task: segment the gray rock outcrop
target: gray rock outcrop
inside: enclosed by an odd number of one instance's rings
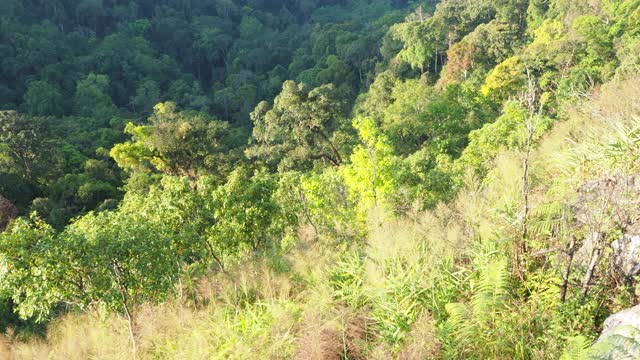
[[[612,315],[605,320],[602,333],[594,345],[587,349],[583,358],[587,360],[596,359],[635,360],[640,358],[640,305],[621,311]]]
[[[603,329],[598,341],[601,341],[610,336],[616,333],[625,327],[630,327],[634,328],[640,332],[640,305],[627,309],[623,310],[612,315],[608,317],[605,321],[603,325]]]
[[[602,250],[606,245],[612,249],[609,260],[620,277],[627,278],[640,274],[640,175],[633,175],[588,182],[579,188],[577,200],[572,207],[576,222],[580,226],[586,229],[588,235],[583,238],[574,258],[576,265],[587,267],[596,246]],[[623,235],[609,244],[603,242],[612,229],[622,230]]]

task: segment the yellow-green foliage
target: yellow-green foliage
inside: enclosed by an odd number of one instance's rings
[[[485,84],[482,89],[483,95],[491,95],[502,100],[512,97],[520,92],[525,82],[525,66],[521,58],[517,56],[515,56],[506,60],[494,68],[487,78]]]
[[[399,169],[399,159],[393,155],[393,150],[389,142],[370,118],[355,118],[354,127],[359,131],[360,144],[355,148],[351,157],[351,164],[343,170],[345,182],[352,196],[357,199],[360,215],[365,215],[370,208],[379,206],[388,208],[391,204],[390,199],[397,190],[397,182],[395,178]]]

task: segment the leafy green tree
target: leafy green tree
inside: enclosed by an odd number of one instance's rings
[[[170,102],[155,105],[153,114],[149,119],[149,125],[135,125],[129,122],[125,131],[133,136],[132,141],[115,145],[110,154],[123,169],[144,171],[156,170],[169,175],[177,175],[186,176],[195,181],[202,175],[207,173],[221,176],[227,173],[238,158],[237,143],[237,136],[227,123],[213,119],[203,113],[191,112],[177,112],[175,104]]]
[[[202,19],[196,23],[199,27],[194,44],[194,47],[203,54],[203,56],[209,63],[214,64],[218,61],[222,61],[226,69],[230,70],[230,61],[228,58],[228,53],[233,42],[233,38],[220,26],[223,24],[215,24],[205,23],[204,19]]]
[[[214,211],[214,223],[207,231],[208,240],[213,249],[219,249],[220,253],[233,256],[244,252],[248,249],[254,251],[262,250],[272,246],[278,246],[281,240],[287,235],[295,218],[290,214],[284,213],[274,196],[278,183],[275,176],[261,172],[254,172],[241,166],[229,175],[227,183],[220,187],[213,193],[212,204]]]
[[[57,88],[50,84],[44,81],[34,81],[29,83],[27,91],[25,95],[25,101],[28,113],[35,116],[62,116],[64,112],[64,101],[63,96]]]
[[[180,79],[172,83],[168,91],[168,97],[174,101],[179,108],[183,108],[192,109],[198,111],[205,111],[209,109],[211,100],[206,96],[197,82],[189,81],[186,79]]]
[[[496,14],[496,5],[495,1],[481,0],[468,3],[453,0],[455,1],[443,1],[438,4],[435,11],[434,16],[441,19],[442,29],[447,31],[446,36],[449,44],[458,41],[471,32],[479,25],[490,21]]]
[[[143,113],[148,112],[152,110],[154,105],[158,103],[160,99],[161,94],[160,89],[156,81],[151,80],[147,80],[142,83],[136,90],[136,95],[131,99],[131,104],[136,111]]]
[[[499,101],[503,101],[509,98],[512,98],[522,91],[525,81],[525,65],[520,57],[515,56],[506,60],[494,68],[487,78],[485,84],[482,88],[483,95],[490,95],[494,97]]]
[[[361,95],[356,103],[355,111],[359,115],[369,116],[374,118],[379,121],[383,115],[385,109],[391,105],[394,101],[393,90],[399,80],[391,71],[385,71],[385,72],[378,74],[371,85],[366,95]]]
[[[58,236],[52,228],[36,218],[32,224],[25,220],[18,221],[9,232],[0,234],[0,252],[8,271],[2,274],[2,288],[10,293],[17,310],[23,318],[34,317],[40,321],[47,319],[58,305],[65,303],[83,309],[102,304],[113,310],[125,315],[129,324],[134,356],[136,352],[136,339],[134,320],[136,306],[144,302],[158,302],[163,300],[172,292],[179,270],[172,239],[159,224],[142,221],[142,219],[115,212],[103,212],[99,214],[91,213],[78,220]]]
[[[63,244],[57,241],[55,231],[52,227],[37,219],[31,224],[26,220],[20,219],[15,221],[9,230],[0,234],[0,253],[2,257],[4,270],[1,276],[2,292],[7,292],[11,295],[16,311],[23,318],[35,317],[39,321],[44,321],[50,317],[52,309],[60,302],[64,300],[67,291],[66,287],[71,279],[67,276],[71,265],[66,257],[67,253]]]
[[[406,156],[424,147],[428,147],[432,152],[446,154],[457,157],[466,145],[467,134],[489,120],[494,113],[491,103],[482,97],[474,89],[461,85],[449,85],[440,91],[436,91],[422,82],[415,80],[410,80],[396,86],[393,91],[395,102],[386,109],[382,127],[384,133],[388,136],[398,155]]]
[[[527,18],[526,16],[530,1],[526,0],[499,0],[495,3],[496,11],[496,18],[500,21],[515,24],[524,27],[526,24]]]
[[[537,29],[544,21],[545,14],[549,7],[549,2],[546,0],[534,0],[530,1],[527,9],[527,32],[531,33]]]
[[[392,29],[395,38],[403,43],[403,47],[397,56],[400,60],[407,62],[413,69],[418,69],[423,73],[427,70],[430,64],[434,63],[434,73],[437,73],[439,68],[442,64],[439,63],[439,55],[446,50],[446,45],[444,33],[444,27],[439,17],[432,17],[425,20],[420,20],[408,22],[396,25]]]
[[[574,20],[573,27],[583,39],[585,42],[587,52],[592,56],[605,59],[610,56],[613,49],[613,42],[609,35],[607,23],[597,16],[593,15],[584,15]]]
[[[98,48],[91,52],[94,73],[106,75],[109,80],[108,91],[102,90],[112,98],[114,103],[120,106],[124,106],[130,103],[130,99],[135,96],[137,89],[146,81],[151,80],[161,83],[166,80],[178,77],[176,73],[177,65],[170,57],[160,55],[145,37],[139,36],[132,37],[122,32],[116,32],[105,37],[99,44]]]
[[[253,136],[255,140],[255,145],[249,149],[249,154],[266,160],[287,169],[308,167],[316,161],[321,161],[336,166],[340,165],[343,161],[346,132],[343,116],[343,105],[333,85],[324,85],[309,91],[304,84],[297,84],[292,81],[285,81],[282,91],[276,98],[272,107],[266,102],[259,103],[251,116],[254,123]]]
[[[353,123],[355,129],[359,132],[360,143],[354,150],[351,156],[351,163],[344,170],[345,183],[354,196],[359,200],[361,210],[364,214],[370,207],[387,206],[391,204],[390,200],[395,194],[397,190],[397,182],[395,177],[398,172],[399,160],[393,155],[393,149],[386,138],[377,127],[373,120],[366,118],[356,118]]]
[[[0,168],[4,174],[15,174],[20,177],[31,186],[39,186],[47,184],[62,169],[60,155],[57,150],[56,141],[49,137],[47,119],[32,117],[12,111],[0,111]]]
[[[240,38],[245,40],[258,38],[260,34],[264,31],[264,27],[262,23],[256,18],[252,16],[243,16],[239,25],[239,32]]]
[[[91,73],[85,79],[78,82],[74,100],[74,114],[86,117],[94,117],[106,122],[116,113],[116,108],[107,92],[110,83],[109,78],[105,75],[98,75]]]
[[[330,83],[335,84],[340,84],[339,88],[339,92],[350,97],[354,93],[353,85],[356,81],[353,71],[346,63],[334,55],[327,56],[326,65],[327,67],[317,72],[315,82],[319,84],[326,84]]]
[[[297,194],[303,208],[319,235],[326,239],[331,243],[340,242],[351,242],[360,240],[367,231],[361,215],[358,211],[358,198],[350,196],[342,170],[333,167],[325,169],[321,172],[312,172],[303,175],[300,179],[296,179]]]
[[[398,83],[394,86],[391,95],[392,103],[384,109],[381,126],[384,133],[388,136],[396,151],[400,155],[407,155],[423,144],[425,138],[421,136],[425,131],[429,124],[419,120],[419,116],[425,111],[430,102],[430,98],[434,95],[434,89],[421,80],[407,80]]]
[[[467,169],[474,170],[479,177],[483,178],[487,173],[495,164],[495,160],[500,152],[509,150],[518,151],[525,147],[527,134],[526,123],[528,112],[518,101],[510,101],[505,104],[500,115],[495,122],[487,124],[480,129],[472,131],[469,135],[469,145],[464,150],[462,156],[458,159],[459,164],[463,164]],[[536,130],[532,140],[537,141],[551,125],[551,119],[544,117]]]
[[[145,301],[161,301],[173,290],[173,286],[178,270],[176,266],[177,262],[172,239],[158,223],[146,222],[139,218],[116,212],[104,212],[97,214],[90,213],[71,225],[64,234],[71,249],[77,249],[73,259],[87,274],[93,283],[84,282],[87,287],[85,293],[95,297],[86,299],[88,305],[91,300],[108,301],[108,305],[119,311],[128,311],[124,307],[140,304]],[[81,293],[76,295],[83,299],[86,295]]]
[[[178,261],[173,245],[173,239],[157,224],[141,221],[141,219],[112,212],[103,212],[96,215],[91,213],[76,222],[64,232],[71,251],[71,259],[75,269],[72,273],[84,288],[80,292],[70,294],[85,307],[93,303],[102,303],[111,309],[125,315],[128,322],[134,359],[137,353],[135,319],[137,306],[145,302],[156,303],[164,300],[174,289],[175,280],[179,274]]]
[[[403,159],[397,175],[396,176],[398,180],[401,196],[396,197],[394,204],[396,209],[401,212],[410,211],[416,207],[424,209],[430,209],[434,208],[441,203],[446,203],[454,199],[459,187],[456,170],[453,166],[452,156],[445,154],[434,152],[427,148],[419,150]]]

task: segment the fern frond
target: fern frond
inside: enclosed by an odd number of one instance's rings
[[[502,259],[493,260],[488,263],[481,269],[478,285],[478,290],[472,299],[474,311],[474,315],[478,316],[495,310],[504,300],[504,297],[507,291],[508,277],[508,272],[506,259]]]
[[[568,223],[572,215],[570,209],[565,202],[558,201],[545,203],[532,209],[532,218],[530,224],[531,231],[535,234],[548,236],[559,233],[565,233],[568,229]]]
[[[464,304],[460,303],[450,303],[444,306],[449,316],[447,323],[453,328],[451,329],[458,329],[464,326],[465,321],[468,319],[468,309]]]
[[[617,334],[612,334],[596,344],[586,351],[584,359],[618,359],[622,360],[627,359],[632,360],[640,358],[640,330],[630,326],[626,326],[615,330]]]
[[[567,339],[567,344],[561,357],[560,356],[560,360],[580,360],[585,359],[590,342],[586,337],[582,336],[575,336]]]

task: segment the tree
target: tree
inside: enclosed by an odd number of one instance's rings
[[[437,73],[440,65],[439,58],[440,53],[445,51],[446,45],[443,31],[444,29],[439,17],[432,17],[423,21],[413,21],[395,25],[391,30],[395,38],[403,43],[403,49],[397,54],[398,59],[407,62],[412,68],[417,69],[424,73],[430,63],[434,63],[434,73]]]
[[[227,71],[230,71],[230,65],[228,57],[228,51],[233,42],[233,38],[228,33],[217,27],[212,27],[211,25],[201,24],[202,28],[198,29],[194,46],[198,51],[202,52],[203,56],[210,64],[214,64],[221,59]]]
[[[216,120],[203,113],[193,112],[178,112],[174,103],[170,102],[157,104],[154,108],[154,112],[149,119],[149,125],[135,125],[129,122],[124,131],[133,136],[131,141],[115,145],[110,153],[120,167],[130,170],[143,171],[155,170],[170,175],[177,175],[186,176],[195,182],[202,174],[214,174],[221,177],[228,172],[230,167],[237,158],[237,135],[226,122]]]
[[[518,93],[525,83],[525,78],[524,74],[525,66],[520,57],[515,56],[506,60],[494,68],[488,76],[482,89],[483,94],[487,96],[490,95],[494,97],[497,101],[503,101],[514,96],[514,95]]]
[[[477,50],[472,42],[463,40],[454,44],[447,52],[448,61],[444,72],[442,76],[441,82],[445,84],[456,82],[462,82],[468,80],[469,72],[474,66],[474,58]]]
[[[382,117],[385,109],[392,104],[394,100],[392,94],[394,88],[399,80],[391,71],[386,71],[377,75],[368,90],[365,96],[360,96],[356,103],[355,110],[356,114],[372,117],[378,120]]]
[[[116,108],[107,92],[109,84],[109,78],[105,75],[96,74],[90,73],[85,79],[78,82],[74,100],[74,113],[80,116],[93,117],[101,120],[106,123],[112,116],[116,114]]]
[[[91,213],[78,220],[61,234],[57,234],[50,226],[35,217],[31,223],[25,220],[18,220],[10,231],[0,234],[0,253],[8,271],[2,274],[2,290],[10,292],[20,316],[24,318],[34,317],[39,321],[45,321],[57,306],[64,303],[84,310],[102,304],[114,311],[125,315],[129,325],[134,359],[136,350],[135,307],[144,302],[158,302],[163,300],[173,291],[178,272],[176,254],[170,234],[164,230],[162,224],[149,222],[137,216],[116,212],[103,212],[99,214]]]
[[[360,210],[364,213],[372,207],[389,205],[391,198],[394,194],[397,186],[395,176],[398,172],[398,160],[393,154],[393,148],[385,137],[370,118],[355,118],[352,125],[359,131],[360,142],[351,156],[351,162],[344,172],[346,185],[359,200]]]
[[[309,167],[316,161],[320,160],[338,167],[342,162],[344,140],[346,131],[343,119],[343,103],[339,98],[334,86],[330,84],[321,86],[308,92],[305,84],[297,84],[292,81],[286,81],[283,85],[282,91],[276,98],[272,107],[265,102],[260,103],[251,115],[254,126],[253,135],[255,142],[254,146],[249,149],[249,155],[259,157],[288,169]]]
[[[366,233],[365,222],[358,210],[358,199],[354,196],[350,196],[343,169],[334,167],[324,168],[321,172],[308,172],[299,177],[293,177],[295,184],[289,184],[293,189],[293,193],[298,199],[304,213],[308,216],[307,220],[316,230],[318,234],[333,242],[352,242],[362,238]]]
[[[62,243],[56,241],[55,229],[36,218],[32,224],[22,218],[14,221],[10,229],[4,232],[0,232],[0,252],[5,270],[1,275],[0,290],[9,293],[15,305],[15,310],[21,318],[35,317],[36,321],[42,322],[48,319],[54,306],[64,300],[67,291],[66,287],[72,279],[68,275],[71,263],[67,261],[65,248]]]
[[[284,213],[274,197],[275,192],[278,186],[277,177],[263,172],[255,172],[241,166],[229,175],[227,183],[220,187],[213,193],[212,206],[214,210],[214,223],[207,231],[208,240],[212,248],[222,254],[234,256],[241,254],[248,249],[255,251],[261,250],[279,243],[289,230],[295,219],[291,214]]]
[[[47,119],[43,118],[32,117],[12,111],[0,111],[0,169],[4,173],[16,174],[31,186],[43,185],[56,176],[57,172],[61,169],[60,158],[56,141],[49,136],[47,125]]]
[[[442,24],[442,28],[447,30],[446,38],[449,46],[471,32],[479,25],[488,22],[495,16],[496,10],[496,6],[495,1],[482,0],[469,2],[455,0],[453,1],[443,1],[438,4],[435,12],[434,17],[440,18]]]
[[[75,14],[82,22],[96,34],[98,34],[101,16],[105,13],[105,9],[103,7],[102,1],[98,0],[83,0],[79,2],[76,8]]]
[[[467,136],[470,131],[479,127],[495,113],[491,103],[487,101],[471,88],[460,84],[452,84],[439,91],[437,91],[418,80],[410,80],[396,86],[392,94],[395,98],[394,103],[386,109],[382,129],[394,146],[397,154],[406,156],[425,147],[429,148],[434,154],[441,153],[457,157],[467,144]]]
[[[537,93],[538,89],[528,69],[527,70],[527,90],[520,95],[520,100],[528,112],[524,120],[526,132],[524,147],[521,157],[522,165],[522,186],[521,190],[522,198],[522,226],[520,250],[519,267],[522,272],[526,271],[526,261],[528,255],[529,225],[529,216],[531,205],[530,199],[531,191],[531,182],[530,175],[532,163],[531,159],[535,144],[535,136],[539,132],[542,121],[543,102],[541,102]]]
[[[27,91],[25,95],[25,101],[28,113],[35,116],[54,116],[58,117],[63,115],[64,111],[64,101],[61,92],[55,87],[45,81],[34,81],[29,83]]]
[[[94,65],[95,73],[107,76],[109,81],[108,93],[115,104],[122,106],[128,104],[142,83],[148,80],[153,80],[160,83],[176,77],[177,64],[169,57],[160,55],[148,41],[143,36],[130,36],[122,32],[117,32],[105,37],[99,44],[98,48],[91,52],[91,60]]]
[[[103,212],[98,214],[90,213],[76,222],[66,230],[64,236],[68,245],[69,262],[73,264],[71,274],[81,287],[77,291],[70,294],[71,298],[77,301],[85,307],[93,303],[102,303],[114,311],[123,314],[127,320],[132,344],[132,352],[135,360],[137,352],[137,335],[135,325],[136,307],[144,302],[155,303],[163,301],[173,290],[180,270],[177,266],[178,262],[174,246],[174,239],[163,228],[162,224],[148,222],[136,216],[114,212]]]
[[[515,24],[521,27],[524,27],[528,18],[526,15],[530,5],[530,1],[526,0],[500,0],[495,3],[496,11],[496,18],[502,22]]]
[[[591,56],[605,60],[610,56],[613,49],[613,41],[610,37],[606,21],[603,21],[600,17],[593,15],[583,15],[574,20],[573,27],[585,43],[586,47],[586,50]]]
[[[161,93],[158,85],[156,81],[150,80],[145,80],[136,90],[136,94],[131,100],[131,104],[134,110],[141,113],[146,113],[152,110],[154,105],[158,103],[160,99]]]

